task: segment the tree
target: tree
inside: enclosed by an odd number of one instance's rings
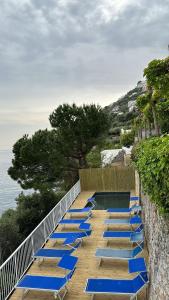
[[[19,233],[19,227],[17,223],[17,215],[16,211],[12,209],[8,209],[5,213],[3,213],[0,219],[0,263],[3,263],[11,253],[17,248],[21,241],[21,237]]]
[[[36,192],[30,195],[25,195],[21,193],[16,200],[17,204],[17,223],[19,227],[19,232],[23,239],[34,229],[51,210],[60,200],[63,197],[64,193],[56,193],[52,191],[48,191],[41,193],[42,194]]]
[[[72,106],[64,104],[60,106],[51,114],[50,119],[51,125],[56,129],[50,130],[40,130],[36,132],[30,137],[26,134],[14,144],[13,149],[14,158],[12,161],[12,165],[8,171],[9,175],[20,184],[23,189],[34,189],[42,192],[57,188],[58,184],[66,189],[70,188],[78,179],[78,169],[83,168],[87,166],[86,159],[87,154],[98,141],[104,133],[109,128],[109,120],[106,113],[98,106],[92,105],[77,107],[74,103]]]
[[[87,154],[86,158],[87,162],[87,163],[90,168],[100,168],[101,166],[101,155],[100,151],[102,151],[97,147],[93,149]]]
[[[168,115],[169,108],[168,110],[169,102],[168,104],[169,96],[169,57],[162,59],[154,60],[149,63],[147,68],[145,68],[144,72],[144,76],[146,76],[148,86],[149,90],[151,93],[151,99],[150,97],[152,110],[154,120],[155,128],[157,134],[158,136],[160,132],[159,128],[159,124],[163,125],[162,126],[162,131],[164,132],[168,132],[168,125],[166,129],[165,126],[166,124],[167,126],[169,118]]]
[[[65,104],[60,106],[50,115],[49,119],[52,127],[56,129],[58,134],[60,143],[64,156],[70,160],[76,160],[78,163],[78,168],[84,168],[87,166],[86,159],[87,154],[97,142],[98,138],[104,134],[108,130],[110,122],[107,114],[102,110],[100,106],[93,105],[84,105],[79,107],[74,104],[72,105]]]
[[[146,136],[147,127],[149,131],[149,137],[151,134],[151,124],[153,123],[155,127],[156,125],[154,121],[153,114],[153,106],[151,98],[151,94],[147,92],[147,93],[144,94],[138,97],[136,101],[136,105],[139,112],[139,115],[137,119],[140,119],[140,130],[142,130],[143,126],[145,130],[145,134]],[[137,124],[139,124],[138,121]]]
[[[15,143],[13,147],[13,151],[14,157],[12,161],[12,165],[8,171],[9,175],[20,184],[23,189],[33,189],[42,191],[49,190],[57,185],[57,179],[60,179],[64,169],[65,161],[58,142],[57,133],[53,130],[54,131],[43,130],[39,130],[31,137],[25,135]]]

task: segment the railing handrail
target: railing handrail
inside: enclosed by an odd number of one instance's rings
[[[45,217],[36,227],[24,240],[15,250],[3,263],[0,267],[0,271],[6,263],[15,255],[18,251],[26,242],[33,234],[41,225],[47,218],[56,208],[56,207],[60,205],[60,203],[69,193],[76,185],[80,183],[80,180],[78,180],[74,186],[68,191],[56,205],[52,209]]]

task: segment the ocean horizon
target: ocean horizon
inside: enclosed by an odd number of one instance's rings
[[[12,151],[10,150],[0,150],[0,216],[1,216],[3,212],[10,208],[14,208],[16,207],[16,203],[15,200],[22,190],[18,183],[11,179],[7,172],[9,167],[11,166],[12,155]]]

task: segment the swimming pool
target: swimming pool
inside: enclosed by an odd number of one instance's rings
[[[130,197],[130,192],[97,192],[91,197],[95,197],[95,200],[96,204],[94,209],[97,210],[105,210],[109,208],[127,208],[129,207]],[[86,205],[89,206],[90,206],[90,204]]]

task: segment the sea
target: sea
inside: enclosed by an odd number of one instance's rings
[[[0,216],[6,210],[10,208],[15,208],[16,206],[15,198],[17,197],[22,190],[20,186],[15,181],[11,179],[7,172],[8,169],[11,165],[12,155],[12,151],[10,150],[0,150]]]

